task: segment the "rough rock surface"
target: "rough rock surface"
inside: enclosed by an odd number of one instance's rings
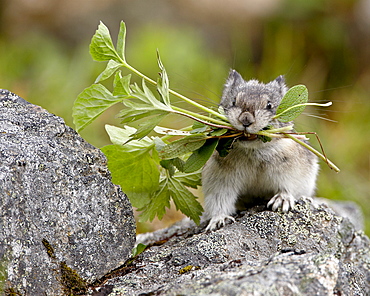
[[[122,269],[104,283],[101,289],[95,290],[95,295],[262,295],[370,295],[370,252],[369,239],[361,231],[357,231],[349,219],[338,216],[325,204],[314,204],[308,199],[300,199],[294,210],[285,214],[277,213],[256,207],[237,217],[236,222],[211,233],[204,233],[205,224],[196,227],[186,222],[149,235],[139,235],[139,241],[149,244],[148,248],[142,253],[127,267]]]
[[[127,198],[118,187],[111,183],[105,157],[100,151],[84,141],[78,134],[64,124],[63,120],[5,90],[0,90],[0,294],[23,295],[73,295],[82,294],[87,290],[86,284],[100,278],[105,274],[123,264],[130,255],[135,241],[135,224],[131,206]]]

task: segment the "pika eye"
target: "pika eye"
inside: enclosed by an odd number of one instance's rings
[[[271,109],[272,107],[272,106],[271,102],[268,102],[266,107],[267,109]]]
[[[236,98],[234,98],[232,102],[232,106],[235,106],[236,104]]]

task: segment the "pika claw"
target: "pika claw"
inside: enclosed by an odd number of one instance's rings
[[[272,199],[268,202],[267,207],[272,207],[270,208],[274,211],[278,211],[276,210],[281,209],[282,212],[285,213],[294,208],[295,204],[295,199],[292,195],[288,194],[279,193],[277,194],[271,198]]]
[[[206,228],[206,232],[213,231],[218,229],[226,225],[227,224],[236,222],[234,221],[236,220],[232,217],[227,215],[218,215],[220,216],[213,217]]]

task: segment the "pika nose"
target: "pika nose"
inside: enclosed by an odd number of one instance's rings
[[[238,118],[240,122],[244,127],[248,127],[254,123],[255,122],[255,118],[254,117],[250,112],[244,112],[240,114],[239,118]]]

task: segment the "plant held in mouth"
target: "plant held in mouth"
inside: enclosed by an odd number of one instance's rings
[[[221,110],[215,110],[202,105],[170,89],[168,76],[157,52],[157,59],[160,72],[156,81],[144,75],[126,61],[125,52],[125,44],[126,30],[125,23],[121,22],[116,46],[114,46],[108,29],[102,22],[93,37],[90,46],[90,54],[95,61],[107,62],[107,66],[92,85],[84,90],[75,101],[73,109],[73,117],[77,131],[81,131],[106,110],[114,104],[123,104],[123,109],[119,114],[124,128],[106,125],[106,130],[113,144],[101,148],[108,159],[108,166],[112,174],[113,182],[120,185],[129,198],[133,206],[139,208],[141,221],[153,220],[156,215],[160,220],[165,213],[165,208],[170,206],[171,199],[179,210],[199,224],[203,208],[188,188],[196,188],[201,185],[200,170],[216,149],[222,156],[226,156],[234,141],[239,137],[259,138],[264,141],[269,141],[274,137],[288,137],[302,145],[323,159],[333,170],[340,170],[322,154],[304,142],[304,133],[294,133],[292,125],[281,128],[271,127],[250,135],[233,128]],[[303,85],[297,85],[288,90],[276,112],[275,119],[285,122],[290,122],[302,113],[306,105],[328,106],[332,103],[325,104],[307,103],[308,95],[307,88]],[[160,126],[160,122],[169,114],[173,114],[194,119],[194,125],[185,127],[180,130]],[[131,75],[122,75],[121,67],[137,75],[142,79],[141,85],[131,83]],[[175,97],[187,103],[192,109],[196,108],[200,113],[174,105],[170,97]],[[100,83],[113,75],[113,90],[109,90]],[[149,89],[148,84],[156,86],[157,96]]]

